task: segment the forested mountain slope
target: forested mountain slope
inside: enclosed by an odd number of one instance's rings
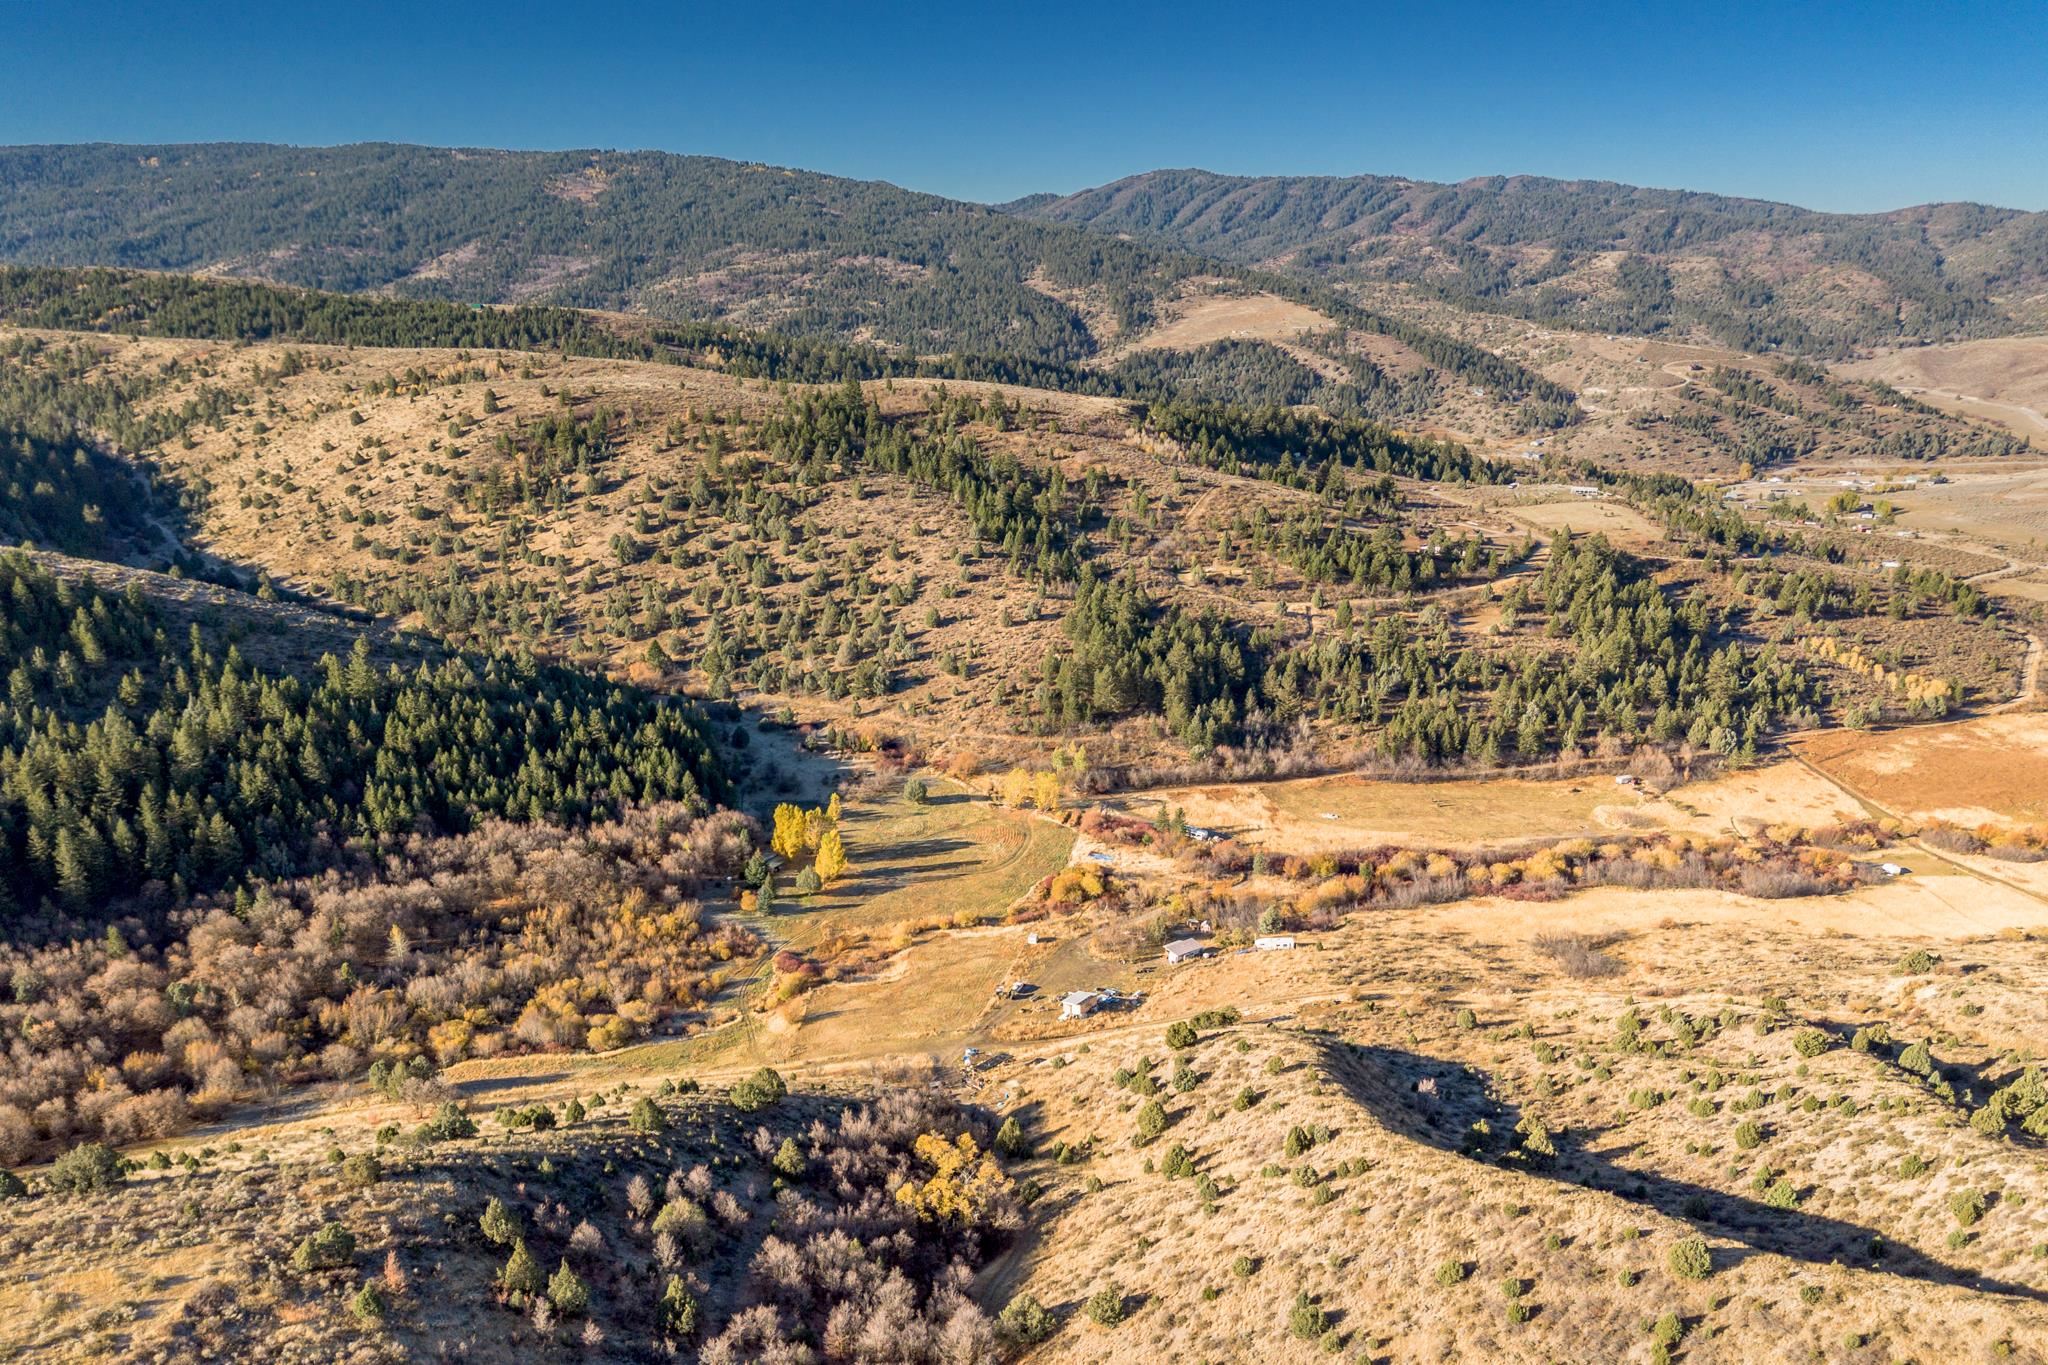
[[[1162,170],[1058,198],[1032,197],[1008,207],[1037,220],[1075,224],[1245,263],[1278,266],[1318,279],[1403,281],[1453,301],[1542,320],[1634,333],[1693,328],[1733,345],[1827,351],[1870,343],[2039,330],[2048,286],[2048,216],[1971,204],[1942,204],[1871,215],[1823,214],[1783,204],[1684,191],[1524,176],[1483,178],[1446,186],[1396,177],[1224,176],[1198,170]]]
[[[1427,407],[1438,372],[1510,405],[1532,396],[1541,404],[1519,420],[1549,426],[1568,418],[1571,395],[1483,349],[1369,310],[1313,281],[1276,277],[1216,260],[872,182],[703,157],[588,151],[537,153],[373,145],[307,149],[257,145],[0,147],[0,260],[35,265],[103,265],[245,277],[330,290],[478,304],[548,305],[619,311],[726,332],[656,338],[669,346],[750,346],[731,326],[863,348],[864,357],[813,357],[814,364],[867,376],[967,355],[985,377],[1120,394],[1157,383],[1151,370],[1087,380],[1061,367],[1109,366],[1192,290],[1276,291],[1323,315],[1349,382],[1323,399],[1390,418]],[[1345,334],[1389,336],[1427,363],[1406,387],[1346,347]],[[1300,369],[1263,376],[1259,393],[1296,402],[1316,385]],[[1199,365],[1212,388],[1245,368],[1237,356]],[[588,354],[591,323],[582,319],[567,344]],[[46,325],[101,326],[105,319],[73,316]],[[335,332],[332,316],[292,331]],[[499,328],[484,343],[524,344]],[[1263,370],[1288,370],[1284,357],[1266,355]],[[552,325],[529,315],[514,328]]]
[[[708,158],[653,153],[484,151],[377,145],[308,149],[252,144],[11,148],[0,152],[0,256],[19,262],[211,270],[324,288],[496,302],[536,300],[681,317],[725,315],[807,331],[868,335],[917,350],[1005,351],[1071,360],[1094,348],[1077,312],[1026,281],[1094,291],[1112,314],[1140,307],[1144,291],[1186,268],[1166,254],[883,184]]]

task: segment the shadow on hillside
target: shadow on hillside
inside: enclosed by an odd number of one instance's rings
[[[552,1084],[565,1080],[569,1073],[565,1071],[550,1072],[479,1078],[456,1083],[455,1088],[463,1098],[476,1098],[503,1090]]]
[[[1837,1262],[1919,1281],[1953,1285],[2048,1302],[2048,1292],[1955,1269],[1866,1227],[1796,1209],[1779,1209],[1753,1199],[1624,1164],[1637,1145],[1611,1129],[1552,1131],[1557,1157],[1541,1163],[1511,1163],[1537,1177],[1608,1192],[1742,1245],[1742,1251],[1717,1250],[1716,1261],[1725,1267],[1759,1253],[1819,1265]],[[1335,1045],[1330,1075],[1386,1128],[1420,1143],[1475,1160],[1499,1160],[1514,1145],[1522,1111],[1489,1095],[1483,1074],[1460,1064],[1396,1049]],[[1475,1136],[1472,1125],[1484,1118],[1491,1136]]]
[[[933,837],[887,845],[878,851],[886,860],[866,863],[856,861],[843,879],[834,883],[831,891],[838,896],[869,896],[901,886],[913,875],[925,879],[939,877],[980,866],[979,860],[966,857],[947,858],[943,856],[971,849],[973,845],[967,840],[951,837]]]

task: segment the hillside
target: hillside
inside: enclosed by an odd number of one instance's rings
[[[1142,174],[1072,195],[1021,200],[1010,208],[1036,220],[1065,223],[1331,282],[1394,281],[1471,308],[1599,331],[1692,333],[1752,352],[1772,348],[1824,353],[1887,342],[1996,335],[2048,327],[2048,217],[1972,204],[1944,204],[1871,215],[1822,214],[1787,205],[1708,194],[1526,176],[1496,177],[1445,185],[1391,177],[1220,176],[1194,169]]]
[[[1163,301],[1164,344],[1068,363],[904,356],[859,343],[531,305],[491,308],[156,274],[0,267],[0,538],[0,619],[0,1032],[0,1259],[30,1267],[0,1287],[0,1348],[34,1360],[409,1359],[963,1362],[1231,1358],[1755,1360],[1778,1346],[2039,1360],[2038,1154],[2044,856],[2040,608],[1998,593],[2039,568],[2023,537],[1903,535],[1897,519],[1937,495],[2026,516],[2026,448],[1819,367],[1577,336],[1478,335],[1587,390],[1584,421],[1475,447],[1346,413],[1219,401],[1208,385],[1277,374],[1231,346],[1251,326],[1299,365],[1329,360],[1293,299],[1192,276]],[[1776,469],[1723,492],[1657,468],[1676,449],[1701,466]],[[1375,364],[1426,364],[1410,343],[1375,331]],[[1852,460],[1930,472],[1842,486]],[[1061,999],[1107,986],[1118,1001],[1074,1020]],[[1160,945],[1193,935],[1212,956],[1168,968]]]
[[[8,375],[22,390],[114,404],[177,498],[193,544],[291,590],[393,618],[458,641],[515,641],[640,679],[898,729],[921,747],[984,749],[1022,737],[1081,736],[1108,768],[1187,753],[1201,759],[1300,748],[1312,740],[1431,762],[1537,760],[1586,746],[1685,736],[1695,744],[1753,748],[1834,708],[1875,704],[1901,714],[2004,700],[2025,642],[1953,576],[1998,563],[1913,544],[1883,564],[1844,506],[1756,526],[1635,455],[1636,469],[1591,462],[1590,431],[1542,459],[1506,461],[1355,418],[1282,413],[1170,396],[1134,400],[910,375],[787,390],[653,347],[666,361],[390,343],[407,330],[423,343],[445,324],[467,338],[478,314],[422,304],[320,299],[302,306],[305,318],[340,318],[374,345],[86,336],[46,329],[10,333]],[[1901,420],[1802,374],[1781,391],[1762,379],[1727,378],[1689,402],[1696,412],[1628,411],[1602,431],[1692,438],[1848,402],[1837,439],[1880,454]],[[1901,675],[1942,679],[1947,697],[1872,696],[1866,683],[1796,646],[1800,619]],[[248,315],[274,334],[282,307],[255,286],[203,286],[181,314],[214,320],[230,339]],[[162,278],[79,277],[90,310],[146,326]],[[1670,650],[1655,685],[1631,680],[1600,642],[1663,631]],[[1775,562],[1736,577],[1709,568],[1712,546],[1769,549]],[[1708,685],[1711,669],[1735,668],[1746,681],[1739,696]],[[1608,530],[1615,541],[1559,543],[1560,532]],[[1590,670],[1561,683],[1556,670],[1576,657]],[[1564,638],[1548,622],[1592,613]]]

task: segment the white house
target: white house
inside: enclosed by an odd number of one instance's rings
[[[1293,936],[1282,935],[1280,936],[1262,936],[1255,939],[1254,948],[1258,951],[1269,951],[1292,950],[1297,945]]]
[[[1176,965],[1190,959],[1207,955],[1210,951],[1209,945],[1199,940],[1191,939],[1180,939],[1168,942],[1165,946],[1166,959],[1169,965]]]
[[[1101,995],[1093,991],[1075,991],[1063,997],[1061,1002],[1062,1008],[1061,1019],[1081,1018],[1093,1013],[1103,1001]]]

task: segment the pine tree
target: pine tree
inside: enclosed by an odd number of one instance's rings
[[[486,1237],[492,1242],[499,1245],[508,1245],[518,1241],[522,1230],[518,1218],[510,1212],[500,1199],[493,1195],[489,1200],[480,1221],[481,1229]]]
[[[565,1316],[579,1315],[588,1310],[589,1289],[563,1259],[548,1283],[547,1290],[548,1299],[555,1309]]]
[[[543,1275],[522,1239],[515,1242],[512,1252],[499,1277],[500,1286],[509,1294],[523,1296],[540,1292],[543,1286]]]
[[[661,1325],[664,1331],[677,1338],[687,1338],[695,1335],[699,1320],[699,1305],[694,1295],[680,1277],[669,1276],[660,1301],[659,1310]]]

